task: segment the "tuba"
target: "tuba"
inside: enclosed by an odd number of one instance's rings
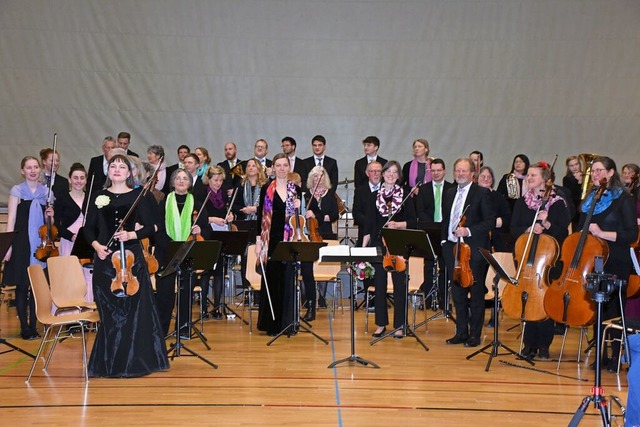
[[[591,177],[591,170],[594,160],[600,156],[599,154],[587,153],[577,155],[581,162],[583,178],[582,179],[581,196],[581,200],[584,200],[594,185]]]

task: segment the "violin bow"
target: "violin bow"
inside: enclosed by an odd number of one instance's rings
[[[54,133],[53,146],[52,160],[50,170],[50,181],[48,185],[47,202],[48,205],[51,205],[52,187],[54,183],[56,173],[54,171],[54,166],[56,154],[57,144],[57,133]]]
[[[418,182],[412,189],[409,193],[403,200],[396,211],[391,213],[388,218],[387,220],[381,228],[385,228],[395,215],[395,214],[401,210],[403,206],[409,198],[411,198],[414,193],[416,192],[419,187],[423,185],[423,182]]]
[[[157,167],[150,178],[145,184],[142,191],[138,195],[134,201],[131,207],[120,223],[107,243],[108,248],[113,242],[115,235],[123,229],[124,225],[131,215],[139,203],[142,197],[146,195],[150,188],[154,178],[159,170],[159,166]],[[159,165],[162,163],[164,156],[162,156]]]

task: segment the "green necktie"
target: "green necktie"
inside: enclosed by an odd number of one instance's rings
[[[434,221],[437,222],[441,222],[441,188],[442,184],[436,184],[436,187],[434,199],[435,204],[434,209]]]

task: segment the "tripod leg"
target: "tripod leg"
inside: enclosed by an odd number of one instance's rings
[[[574,414],[571,420],[568,425],[568,427],[577,427],[584,415],[588,406],[594,399],[590,396],[586,396],[583,400]]]

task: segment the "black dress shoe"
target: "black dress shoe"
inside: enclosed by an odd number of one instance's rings
[[[480,339],[478,338],[469,338],[464,344],[465,347],[476,347],[480,345]]]
[[[212,314],[213,319],[217,320],[221,320],[223,316],[219,309],[215,309]]]
[[[303,318],[304,321],[309,322],[315,320],[315,310],[313,309],[308,309],[306,313]]]
[[[374,332],[371,337],[378,338],[384,335],[386,331],[386,327],[382,327],[384,328],[380,331],[382,332]]]
[[[399,333],[395,333],[393,337],[395,338],[393,339],[403,339],[405,335],[401,332]]]
[[[451,345],[467,343],[466,342],[468,338],[468,337],[465,336],[455,335],[453,337],[446,340],[446,343]]]
[[[520,354],[526,358],[531,357],[536,354],[536,349],[533,348],[529,346],[525,346]]]
[[[538,352],[538,359],[541,360],[549,360],[550,357],[549,350],[548,348],[540,348]]]

